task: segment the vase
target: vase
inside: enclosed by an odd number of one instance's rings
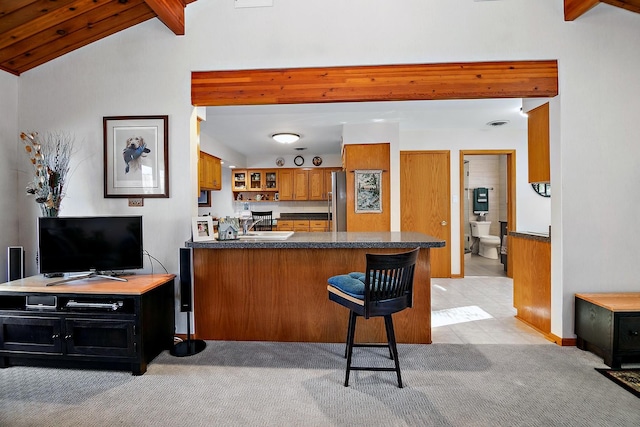
[[[42,216],[45,217],[58,217],[59,211],[59,209],[54,207],[47,207],[43,205],[41,205]]]

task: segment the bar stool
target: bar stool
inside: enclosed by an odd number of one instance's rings
[[[396,371],[399,388],[403,388],[398,357],[392,314],[396,313],[412,306],[413,281],[419,248],[407,252],[395,254],[366,254],[366,268],[365,273],[354,272],[329,278],[327,287],[330,300],[342,305],[350,310],[345,353],[347,361],[344,387],[348,387],[350,370],[385,371]],[[359,316],[368,319],[372,317],[384,317],[387,340],[387,344],[354,343],[356,321]],[[395,367],[351,366],[354,347],[388,347],[391,359],[395,361]]]
[[[253,223],[256,225],[252,228],[257,231],[273,231],[272,220],[272,211],[251,211]]]

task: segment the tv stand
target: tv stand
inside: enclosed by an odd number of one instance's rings
[[[18,365],[70,368],[127,370],[136,375],[143,375],[148,365],[162,351],[172,349],[175,330],[174,307],[174,274],[156,274],[130,276],[125,284],[120,281],[106,280],[95,275],[88,279],[82,280],[75,276],[76,284],[47,287],[49,279],[39,275],[0,284],[0,368]],[[40,308],[32,302],[39,299],[48,301]]]
[[[72,276],[68,277],[64,279],[48,283],[44,286],[55,286],[73,281],[87,279],[96,277],[97,278],[126,282],[129,280],[123,277],[118,277],[114,275],[100,274],[97,272],[90,272],[90,273]]]

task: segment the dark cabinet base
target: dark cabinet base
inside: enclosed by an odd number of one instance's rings
[[[27,294],[23,292],[0,292],[0,368],[15,365],[31,365],[66,368],[130,370],[135,376],[146,373],[147,364],[161,352],[172,348],[174,333],[174,286],[173,275],[167,275],[161,280],[154,278],[159,284],[139,294],[59,293],[55,307],[39,310],[28,310],[24,302]],[[72,300],[80,300],[88,303],[99,304],[114,301],[121,305],[115,310],[93,308],[73,309],[67,303]],[[136,281],[144,281],[144,276],[137,276]]]
[[[597,296],[590,294],[590,300],[583,299],[577,294],[575,300],[575,332],[577,336],[577,345],[579,349],[590,351],[603,358],[605,364],[615,369],[620,368],[623,363],[633,363],[640,362],[640,305],[636,311],[616,311],[609,307],[596,304]]]

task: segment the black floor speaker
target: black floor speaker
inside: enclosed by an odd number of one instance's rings
[[[192,300],[193,268],[192,248],[180,248],[179,260],[180,268],[180,302],[181,312],[187,312],[187,336],[185,340],[174,345],[170,352],[173,356],[180,357],[188,356],[196,354],[204,350],[206,346],[205,341],[191,339],[191,322]]]
[[[18,280],[24,278],[25,264],[24,250],[22,246],[9,246],[7,252],[8,266],[7,264],[8,281]]]

